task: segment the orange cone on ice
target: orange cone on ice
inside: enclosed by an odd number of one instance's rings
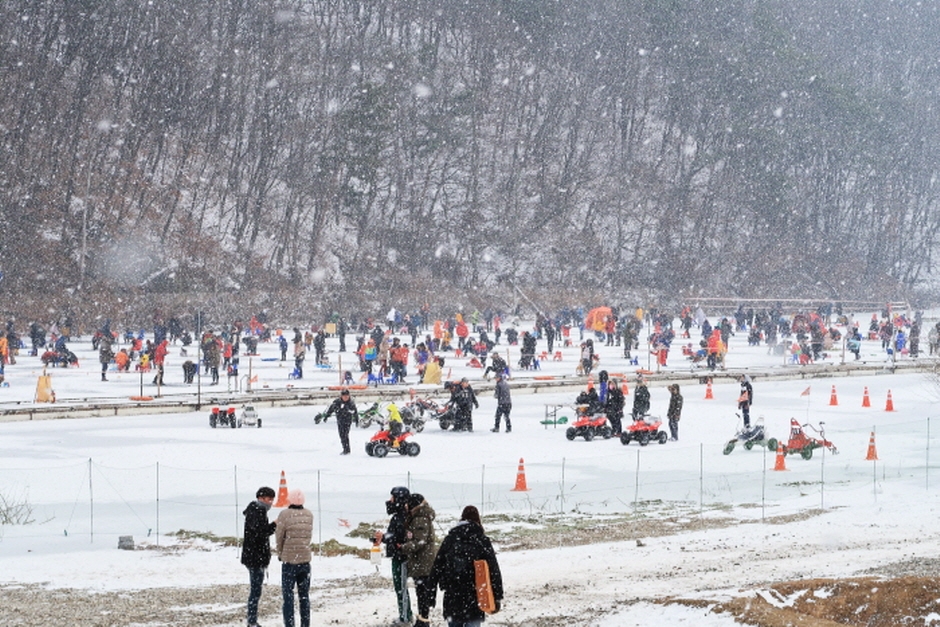
[[[891,391],[888,389],[885,411],[890,412],[895,411],[893,403]]]
[[[523,458],[520,458],[518,467],[517,476],[514,488],[510,491],[528,491],[525,474],[524,466],[524,462]]]
[[[832,385],[831,395],[829,405],[832,406],[837,406],[838,404],[837,396],[836,391],[836,386]]]
[[[870,440],[868,447],[866,458],[865,457],[866,461],[877,461],[878,459],[875,443],[875,432],[871,431]]]
[[[285,473],[282,469],[281,475],[276,502],[275,501],[274,507],[280,508],[289,506],[288,497],[288,490]]]
[[[626,378],[624,378],[622,382],[621,389],[622,392],[625,397],[629,395],[629,390]]]
[[[587,390],[589,391],[594,389],[594,386],[593,375],[591,374],[588,375]]]
[[[862,402],[862,407],[871,407],[870,399],[868,389],[865,385],[864,390]]]
[[[785,456],[782,443],[778,443],[774,471],[786,471],[787,469],[785,463]]]
[[[712,384],[710,380],[707,383],[706,391],[705,396],[705,400],[713,400],[714,398],[712,388]]]

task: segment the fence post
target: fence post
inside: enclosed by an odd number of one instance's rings
[[[156,492],[156,545],[159,546],[160,532],[160,469],[159,462],[156,462],[156,484],[155,488]]]

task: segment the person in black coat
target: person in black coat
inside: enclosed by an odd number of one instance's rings
[[[244,511],[245,520],[241,562],[248,568],[250,579],[250,589],[247,607],[247,623],[249,627],[257,626],[258,608],[262,592],[265,571],[270,563],[271,553],[269,538],[276,530],[276,522],[268,522],[267,513],[274,501],[275,493],[271,487],[260,487],[256,494],[256,499],[249,504]]]
[[[354,419],[358,422],[358,411],[354,401],[352,400],[348,389],[341,389],[340,397],[334,400],[323,416],[323,420],[335,413],[337,417],[337,425],[340,438],[343,449],[341,454],[346,455],[350,453],[349,433],[351,425]]]
[[[460,521],[447,535],[438,551],[431,573],[432,580],[444,591],[443,614],[450,627],[458,627],[483,621],[486,616],[477,603],[474,560],[486,560],[489,567],[491,587],[496,604],[496,611],[499,611],[503,597],[503,586],[500,569],[490,539],[485,535],[478,509],[472,505],[463,509]]]
[[[644,415],[648,413],[650,409],[650,394],[645,381],[643,378],[638,378],[634,396],[633,409],[632,414],[635,421],[642,419]]]
[[[479,404],[474,391],[470,385],[468,380],[465,376],[457,387],[452,388],[452,400],[456,409],[455,431],[472,431],[472,413],[474,407],[478,408]]]
[[[616,379],[612,379],[607,391],[607,397],[605,405],[605,412],[612,429],[612,436],[619,437],[622,432],[622,421],[625,402],[624,394],[620,388]]]
[[[406,532],[406,517],[407,505],[411,497],[409,489],[403,486],[391,488],[391,497],[386,503],[386,511],[391,517],[388,527],[381,540],[386,546],[386,556],[392,560],[392,576],[398,604],[399,622],[405,624],[410,624],[413,618],[407,580],[409,575],[407,569],[407,557],[403,552],[401,547],[407,541]]]

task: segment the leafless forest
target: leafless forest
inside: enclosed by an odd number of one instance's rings
[[[940,152],[940,5],[876,0],[186,0],[5,0],[0,6],[0,266],[6,311],[52,308],[174,307],[211,301],[307,312],[356,306],[465,303],[497,298],[513,284],[551,304],[601,298],[670,302],[705,295],[888,299],[902,294],[929,297],[938,223]]]

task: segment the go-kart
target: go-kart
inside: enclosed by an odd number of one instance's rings
[[[228,426],[232,428],[239,426],[236,416],[235,408],[231,407],[227,409],[221,409],[218,407],[213,407],[209,417],[209,423],[211,428],[215,428],[218,426]]]
[[[652,441],[657,441],[661,444],[665,444],[668,439],[667,432],[659,430],[662,424],[661,418],[645,414],[634,420],[622,432],[620,438],[622,444],[626,445],[634,440],[642,446],[646,446]]]
[[[242,410],[241,414],[238,419],[237,425],[239,428],[243,426],[255,426],[261,429],[262,421],[256,409],[251,405],[246,405]]]
[[[397,451],[400,455],[417,456],[421,449],[418,443],[409,441],[413,434],[410,428],[406,427],[403,430],[396,438],[393,438],[387,424],[383,424],[381,429],[372,436],[369,442],[366,443],[365,448],[368,455],[381,458],[387,456],[390,451]]]
[[[788,455],[799,453],[803,459],[808,460],[812,458],[814,449],[826,447],[833,454],[838,454],[838,450],[833,443],[825,439],[824,422],[820,422],[818,429],[809,423],[802,425],[795,419],[791,418],[791,428],[788,442],[782,446],[783,453]],[[808,427],[819,433],[820,439],[807,436],[804,431],[803,427]],[[768,442],[768,449],[776,451],[778,442],[772,438]]]
[[[738,429],[734,437],[726,443],[723,452],[726,455],[730,454],[734,449],[738,442],[742,442],[745,449],[750,450],[756,445],[760,447],[767,445],[771,451],[775,451],[777,441],[774,439],[767,440],[762,418],[758,418],[757,422],[749,427],[742,427]]]
[[[583,405],[577,407],[577,419],[566,430],[566,438],[571,441],[578,437],[583,437],[585,441],[592,441],[596,435],[604,439],[609,439],[612,434],[612,428],[608,423],[606,415],[601,413],[588,413],[588,406]]]

